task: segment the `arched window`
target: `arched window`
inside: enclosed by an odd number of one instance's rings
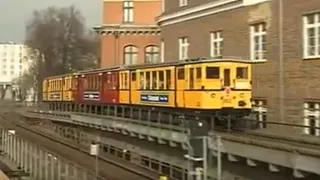
[[[127,65],[133,64],[137,64],[138,58],[138,48],[136,46],[130,45],[125,47],[124,48],[124,64]]]
[[[145,63],[155,63],[160,62],[160,50],[158,46],[150,45],[152,46],[147,46],[145,49]]]

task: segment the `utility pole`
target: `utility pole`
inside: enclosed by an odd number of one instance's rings
[[[100,135],[96,136],[96,142],[91,143],[90,150],[90,155],[96,156],[95,157],[95,180],[98,180],[99,172],[99,150],[100,136],[98,136]]]
[[[221,180],[222,167],[221,156],[221,143],[222,145],[221,141],[221,137],[219,136],[217,136],[217,141],[216,139],[217,147],[217,180]]]
[[[284,74],[283,76],[284,71],[283,52],[283,2],[282,0],[278,0],[279,16],[279,20],[278,18],[279,24],[278,23],[279,37],[279,121],[282,122],[284,118]]]
[[[206,128],[208,128],[207,124],[203,122],[194,120],[191,120],[187,122],[189,130],[187,146],[188,144],[188,154],[184,155],[184,157],[188,159],[188,180],[194,180],[194,176],[196,176],[196,180],[207,180],[207,156],[208,144],[207,146],[208,140],[208,132]]]

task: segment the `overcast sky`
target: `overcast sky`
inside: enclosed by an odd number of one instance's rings
[[[23,42],[24,37],[25,25],[26,20],[31,16],[33,10],[38,9],[42,9],[52,5],[61,6],[65,6],[74,5],[81,10],[82,13],[85,17],[87,26],[90,27],[97,25],[101,23],[102,11],[102,4],[103,0],[0,0],[0,41],[8,41]]]

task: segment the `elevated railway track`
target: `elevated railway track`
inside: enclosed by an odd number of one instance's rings
[[[222,132],[216,132],[212,135],[209,146],[213,153],[217,151],[217,147],[214,138],[217,135],[221,136],[224,146],[222,149],[222,153],[226,153],[229,160],[232,161],[236,161],[237,157],[247,158],[247,164],[254,165],[254,162],[262,161],[268,163],[270,171],[276,167],[282,167],[294,169],[294,176],[304,177],[306,173],[320,174],[319,170],[310,166],[312,164],[320,164],[319,144],[314,139],[309,141],[305,139],[301,140],[286,136],[277,136],[259,132],[247,132],[245,133],[236,131]],[[150,122],[134,120],[130,120],[123,118],[113,118],[99,115],[73,112],[58,112],[36,109],[28,110],[23,110],[24,116],[32,118],[40,118],[58,122],[62,122],[86,127],[125,135],[154,142],[154,138],[160,144],[167,144],[171,146],[185,148],[184,144],[187,137],[186,132],[188,131],[186,127],[168,124],[162,124]],[[312,157],[309,162],[301,161],[300,162],[296,161],[297,164],[290,163],[286,158],[292,159],[291,156],[296,156],[301,159]],[[138,134],[130,131],[131,125],[129,124],[135,124],[142,134]],[[274,157],[278,157],[276,154],[282,154],[283,158],[261,158],[264,157],[268,157],[273,150],[275,152]],[[149,128],[157,129],[162,131],[152,133]],[[250,152],[255,150],[259,151],[258,155]],[[242,151],[241,148],[245,148],[247,151]],[[158,137],[152,136],[156,133]],[[171,138],[166,139],[166,135]],[[301,171],[302,173],[296,174]],[[309,165],[304,164],[309,163]]]
[[[23,137],[39,144],[45,148],[62,156],[73,161],[73,162],[90,171],[95,173],[95,158],[89,155],[88,151],[79,151],[79,149],[67,143],[64,143],[57,138],[52,137],[40,131],[35,130],[29,125],[20,121],[15,121],[15,115],[8,115],[1,115],[0,120],[1,126],[7,129],[15,129],[17,135]],[[109,161],[105,159],[99,158],[99,176],[101,180],[122,180],[126,179],[130,180],[134,179],[141,180],[147,180],[158,179],[158,174],[147,170],[143,168],[122,165],[115,162]]]
[[[318,149],[319,151],[319,146],[317,142],[314,138],[304,138],[300,136],[284,136],[267,133],[260,131],[239,132],[232,130],[225,132],[220,130],[211,135],[209,142],[209,147],[213,155],[217,155],[217,142],[214,140],[216,135],[221,136],[223,145],[220,150],[230,162],[236,161],[240,162],[245,157],[247,166],[259,167],[261,162],[265,163],[271,172],[284,172],[283,168],[293,170],[293,177],[319,177],[320,173],[318,168],[320,165]],[[16,111],[25,117],[33,119],[44,119],[67,126],[76,127],[84,127],[90,129],[94,132],[98,129],[105,132],[114,133],[135,138],[149,142],[157,143],[162,145],[166,144],[172,147],[186,149],[185,143],[187,139],[188,128],[180,124],[160,123],[143,120],[132,119],[121,117],[110,117],[105,115],[79,112],[66,112],[52,111],[40,107],[36,108],[21,108]],[[214,176],[215,172],[214,167],[209,174]]]

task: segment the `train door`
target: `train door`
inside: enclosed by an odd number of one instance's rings
[[[131,72],[130,79],[131,77],[130,85],[129,90],[130,88],[129,97],[129,102],[131,105],[134,101],[134,103],[138,103],[139,102],[136,93],[137,95],[136,91],[137,93],[137,76],[136,71],[131,71],[130,74]]]
[[[181,108],[185,107],[185,99],[184,95],[185,85],[185,70],[184,66],[181,66],[176,68],[176,106]]]
[[[189,82],[188,85],[189,83],[189,88],[190,90],[194,89],[194,68],[189,68],[189,80],[188,78]]]
[[[72,99],[76,101],[78,101],[78,78],[79,80],[78,76],[74,76],[73,78],[72,76],[72,84],[71,88],[72,92]]]
[[[230,69],[226,69],[228,68],[224,69],[224,79],[223,86],[226,87],[230,87],[231,83],[231,76],[230,78],[231,72],[230,74]]]

